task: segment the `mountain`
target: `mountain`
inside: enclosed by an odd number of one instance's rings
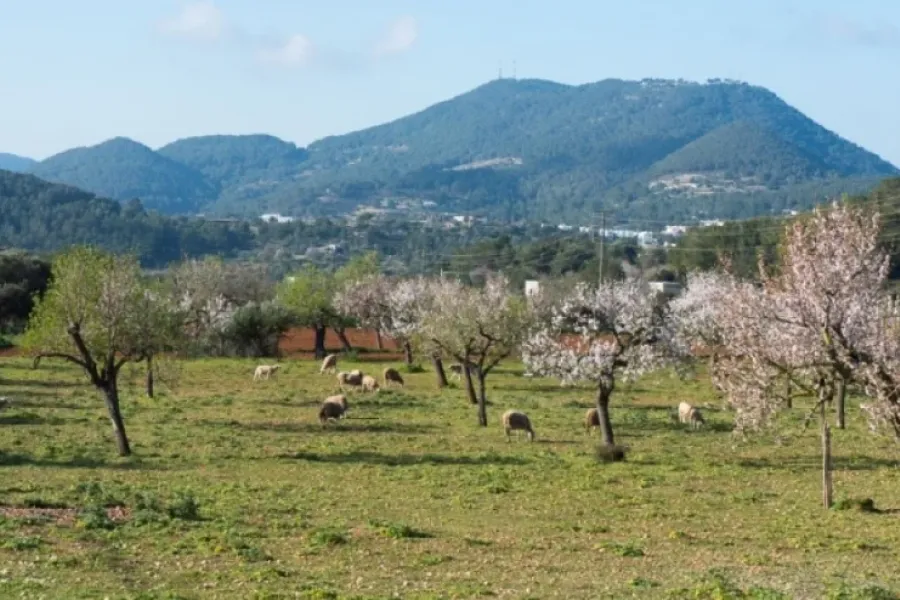
[[[252,247],[254,239],[247,223],[230,224],[168,217],[146,210],[137,199],[123,203],[99,197],[71,186],[51,183],[30,175],[0,170],[0,240],[3,246],[43,252],[52,252],[74,244],[94,244],[116,252],[136,252],[146,266],[161,266],[184,257],[220,253],[228,257]]]
[[[292,181],[300,176],[302,165],[309,154],[303,149],[270,135],[216,135],[180,139],[157,150],[164,157],[190,167],[201,174],[221,191],[220,199],[241,203],[263,196],[287,181]]]
[[[716,217],[737,218],[806,208],[833,194],[866,192],[882,179],[899,173],[895,166],[817,124],[765,88],[732,81],[610,80],[575,86],[546,81],[500,79],[398,120],[348,134],[323,138],[304,149],[270,136],[209,136],[179,140],[155,152],[134,142],[116,139],[93,148],[73,150],[38,164],[34,173],[120,199],[138,196],[150,206],[171,212],[205,211],[247,216],[271,210],[297,215],[341,214],[362,206],[412,211],[468,212],[508,220],[528,219],[588,221],[604,210],[612,220],[666,221]]]
[[[27,172],[37,161],[30,158],[19,156],[14,154],[0,153],[0,169],[15,172]]]
[[[73,185],[101,196],[123,201],[139,197],[146,207],[170,213],[189,213],[217,198],[219,191],[217,187],[206,180],[202,174],[185,165],[162,156],[148,147],[129,139],[118,137],[91,147],[75,148],[50,157],[34,166],[29,172],[45,180]]]

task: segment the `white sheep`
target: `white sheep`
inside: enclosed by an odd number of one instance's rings
[[[389,367],[384,369],[383,374],[384,386],[385,388],[389,387],[389,383],[396,383],[403,387],[404,387],[404,381],[400,373],[394,368]]]
[[[364,391],[369,392],[377,392],[380,386],[377,381],[374,377],[367,375],[363,375],[361,381],[361,385]]]
[[[331,354],[326,356],[323,360],[320,370],[320,374],[324,374],[326,372],[336,373],[337,361],[338,356],[335,354]]]
[[[593,430],[594,427],[599,427],[600,425],[599,410],[595,407],[587,410],[584,416],[584,426],[587,433],[590,434]]]
[[[253,380],[257,381],[264,378],[268,380],[272,374],[276,373],[276,372],[280,367],[280,365],[261,365],[257,366],[254,372]]]
[[[692,429],[699,428],[701,424],[705,423],[704,419],[698,408],[694,407],[688,403],[684,402],[680,402],[678,406],[678,415],[680,423],[690,423]]]
[[[510,441],[510,433],[514,430],[522,430],[527,432],[529,441],[534,441],[535,435],[529,419],[525,413],[515,410],[507,410],[502,416],[502,422],[508,442]]]
[[[341,390],[343,390],[345,385],[353,387],[357,387],[362,386],[364,376],[360,371],[356,370],[351,372],[340,372],[336,375]]]

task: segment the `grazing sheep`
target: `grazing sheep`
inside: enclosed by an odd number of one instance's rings
[[[338,356],[335,354],[331,354],[326,356],[323,360],[320,370],[320,374],[323,374],[327,371],[332,373],[336,373],[337,361]]]
[[[529,440],[533,442],[535,435],[529,419],[525,413],[514,410],[507,410],[502,417],[503,428],[504,427],[508,443],[510,440],[510,432],[513,430],[522,430],[527,432]]]
[[[389,387],[389,383],[396,383],[403,387],[404,387],[404,381],[400,373],[394,368],[389,367],[384,369],[383,374],[384,386],[385,388]]]
[[[449,369],[451,373],[451,377],[455,379],[461,379],[462,371],[462,365],[458,363],[449,365]]]
[[[598,409],[595,407],[587,410],[584,417],[584,425],[585,429],[588,434],[592,433],[593,427],[600,427],[600,421]]]
[[[280,365],[261,365],[257,366],[254,372],[253,380],[257,381],[264,378],[268,380],[272,374],[274,374],[280,367]]]
[[[690,423],[692,429],[695,429],[705,422],[702,415],[698,409],[685,402],[681,402],[678,407],[679,423]]]
[[[339,372],[337,375],[337,379],[341,390],[343,390],[345,385],[354,387],[358,387],[362,385],[364,377],[360,371],[354,371],[350,372]]]
[[[364,375],[361,380],[361,384],[364,391],[369,392],[377,392],[380,386],[377,381],[374,377],[368,375]]]
[[[326,400],[322,405],[319,412],[319,420],[324,425],[329,420],[336,420],[342,418],[345,411],[341,404],[334,402],[330,402]]]
[[[327,397],[324,401],[326,403],[334,403],[340,405],[342,409],[343,413],[346,413],[349,407],[347,400],[345,395],[341,394]],[[342,414],[340,418],[342,418],[346,415]]]

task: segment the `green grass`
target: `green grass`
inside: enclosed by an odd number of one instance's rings
[[[186,362],[181,387],[152,400],[142,397],[138,378],[123,384],[123,408],[135,456],[119,459],[101,400],[74,368],[48,361],[36,372],[25,359],[0,359],[0,394],[13,400],[0,420],[0,598],[415,598],[802,598],[875,599],[898,597],[900,552],[898,447],[893,441],[868,434],[855,400],[848,412],[848,430],[834,432],[836,508],[821,509],[819,440],[816,429],[802,430],[803,402],[770,432],[743,441],[731,434],[731,415],[719,409],[703,377],[685,382],[663,373],[618,388],[612,404],[618,443],[628,448],[625,461],[600,462],[596,436],[585,435],[581,418],[594,399],[590,387],[561,388],[554,381],[521,378],[521,368],[512,364],[489,378],[489,428],[480,428],[462,389],[435,390],[432,372],[404,373],[407,388],[371,395],[352,393],[348,418],[324,427],[317,422],[318,402],[337,389],[333,375],[320,376],[313,361],[292,361],[272,382],[251,382],[254,361],[209,360]],[[498,418],[507,407],[528,411],[538,437],[533,444],[520,436],[507,443]],[[682,399],[704,406],[708,428],[694,432],[670,420],[670,410]],[[380,373],[385,364],[341,364]]]

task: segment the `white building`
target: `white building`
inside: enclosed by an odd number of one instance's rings
[[[525,287],[524,291],[526,296],[534,296],[540,292],[540,282],[536,280],[525,280]]]
[[[284,216],[278,213],[268,213],[260,215],[260,219],[267,222],[289,223],[294,221],[294,217]]]

